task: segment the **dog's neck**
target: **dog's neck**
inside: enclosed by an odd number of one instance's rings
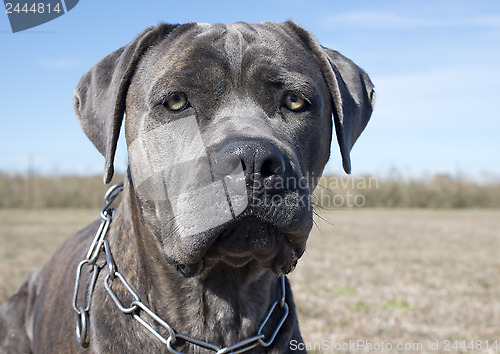
[[[120,271],[130,282],[135,291],[139,294],[141,300],[178,332],[202,340],[221,346],[226,346],[255,335],[273,301],[280,297],[280,289],[277,276],[266,268],[255,272],[255,266],[234,268],[222,263],[216,265],[200,276],[186,278],[179,274],[167,261],[154,237],[147,231],[140,219],[134,219],[131,215],[139,215],[136,211],[126,209],[137,207],[133,190],[126,182],[124,193],[124,199],[116,213],[116,218],[122,218],[122,230],[117,230],[111,234],[119,236],[120,240],[110,239],[110,248],[121,248],[120,253],[129,258],[126,263],[115,260]]]

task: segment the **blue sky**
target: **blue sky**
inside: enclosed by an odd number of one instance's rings
[[[294,20],[314,34],[322,44],[338,51],[350,58],[367,71],[376,86],[377,102],[371,122],[356,144],[352,153],[353,174],[388,175],[396,171],[406,176],[423,176],[435,173],[461,174],[481,179],[500,175],[500,0],[408,1],[400,0],[378,1],[327,1],[267,0],[239,1],[155,1],[81,0],[74,9],[61,17],[33,29],[12,34],[6,13],[0,14],[0,172],[25,173],[31,159],[35,170],[40,173],[89,174],[102,173],[104,160],[79,128],[72,106],[72,92],[79,79],[93,64],[112,51],[126,44],[144,27],[162,22],[175,23],[192,22],[250,22]],[[337,145],[332,143],[332,156],[326,172],[343,174]],[[121,141],[117,161],[117,169],[123,171],[126,164],[125,143]]]

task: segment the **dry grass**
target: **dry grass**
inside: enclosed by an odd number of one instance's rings
[[[455,177],[444,175],[432,175],[415,179],[404,178],[400,176],[380,178],[375,176],[341,177],[337,176],[325,176],[320,179],[319,185],[315,192],[317,203],[326,208],[331,208],[359,206],[368,207],[411,208],[500,208],[500,181],[498,177],[487,178],[480,183],[459,175]]]
[[[500,341],[500,212],[488,210],[441,210],[339,209],[320,214],[326,221],[316,218],[317,225],[310,238],[308,250],[291,276],[304,339],[311,344],[327,340],[329,344],[363,340],[373,343],[421,343],[424,352],[435,353],[427,348],[429,342],[440,341],[441,353],[446,340],[479,340]],[[63,239],[99,216],[97,210],[0,210],[0,303],[13,291],[26,272],[33,267],[40,268]],[[450,347],[450,352],[458,352]]]
[[[99,217],[99,210],[77,209],[72,210],[63,209],[24,210],[18,209],[0,209],[0,303],[3,303],[6,298],[14,292],[19,282],[23,279],[30,269],[35,268],[40,269],[46,263],[57,247],[61,244],[63,240]]]
[[[325,208],[360,206],[369,207],[380,207],[399,208],[403,207],[424,208],[500,208],[500,177],[496,176],[485,177],[482,182],[470,180],[463,176],[435,175],[426,176],[415,179],[404,178],[396,175],[395,177],[360,176],[356,177],[325,176],[320,179],[318,187],[315,191],[315,202]],[[17,175],[12,175],[0,172],[0,208],[89,208],[100,207],[102,200],[102,196],[108,187],[103,184],[102,176],[40,176],[35,174]],[[123,175],[115,174],[112,184],[123,180]]]
[[[100,208],[102,204],[102,198],[109,186],[104,185],[102,176],[39,176],[34,174],[20,175],[11,175],[0,172],[0,209],[19,208],[34,208],[38,209],[53,208]],[[123,175],[115,174],[111,183],[113,184],[123,180]]]
[[[328,222],[319,219],[309,241],[308,250],[291,277],[305,341],[312,343],[327,340],[331,343],[346,343],[350,340],[366,340],[372,343],[422,343],[424,351],[429,341],[440,341],[440,349],[444,352],[444,340],[483,340],[500,341],[500,211],[460,210],[449,211],[417,210],[340,209],[321,214]]]

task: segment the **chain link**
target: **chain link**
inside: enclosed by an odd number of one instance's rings
[[[123,183],[119,183],[109,189],[104,198],[104,205],[101,211],[102,220],[97,232],[89,248],[86,258],[79,263],[76,274],[73,301],[73,308],[77,314],[76,327],[76,335],[78,343],[85,347],[89,344],[88,337],[89,313],[94,288],[101,268],[96,263],[101,251],[105,251],[107,271],[104,281],[104,286],[119,310],[125,314],[131,315],[136,320],[166,346],[169,352],[175,354],[184,354],[173,348],[178,339],[220,354],[236,354],[246,352],[260,345],[266,347],[272,344],[286,319],[289,313],[289,308],[285,298],[285,276],[280,276],[280,297],[273,302],[258,330],[256,335],[226,347],[222,348],[210,343],[189,337],[176,331],[141,301],[138,295],[128,283],[122,274],[117,270],[108,242],[105,238],[111,222],[114,209],[110,207],[118,195],[123,189]],[[78,306],[79,293],[83,270],[85,266],[92,267],[90,271],[91,275],[90,280],[87,284],[87,294],[85,306]],[[112,289],[112,283],[117,280],[122,284],[132,299],[126,308]],[[263,332],[273,314],[279,315],[278,311],[282,312],[280,320],[267,340]],[[152,326],[155,324],[165,329],[168,336],[163,336]],[[148,322],[140,313],[146,314],[154,321]]]
[[[75,284],[72,302],[73,308],[77,314],[76,325],[76,335],[78,343],[85,347],[88,345],[88,332],[89,312],[93,293],[99,272],[100,268],[97,264],[97,260],[103,245],[104,239],[111,223],[114,209],[110,207],[112,203],[123,189],[123,182],[114,185],[108,190],[104,197],[104,202],[100,214],[102,219],[95,236],[90,246],[85,259],[78,264],[75,279]],[[79,296],[81,284],[87,285],[86,288],[87,294],[84,306],[78,306]],[[91,268],[89,275],[86,284],[82,280],[83,270],[85,266]]]

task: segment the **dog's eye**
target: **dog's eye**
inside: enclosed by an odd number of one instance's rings
[[[298,112],[304,110],[308,105],[308,103],[306,99],[301,95],[293,93],[287,93],[284,100],[284,105],[290,110],[294,112]]]
[[[164,106],[166,106],[169,110],[174,111],[180,111],[184,109],[188,106],[188,102],[187,97],[184,93],[174,93],[169,96],[164,102]]]

